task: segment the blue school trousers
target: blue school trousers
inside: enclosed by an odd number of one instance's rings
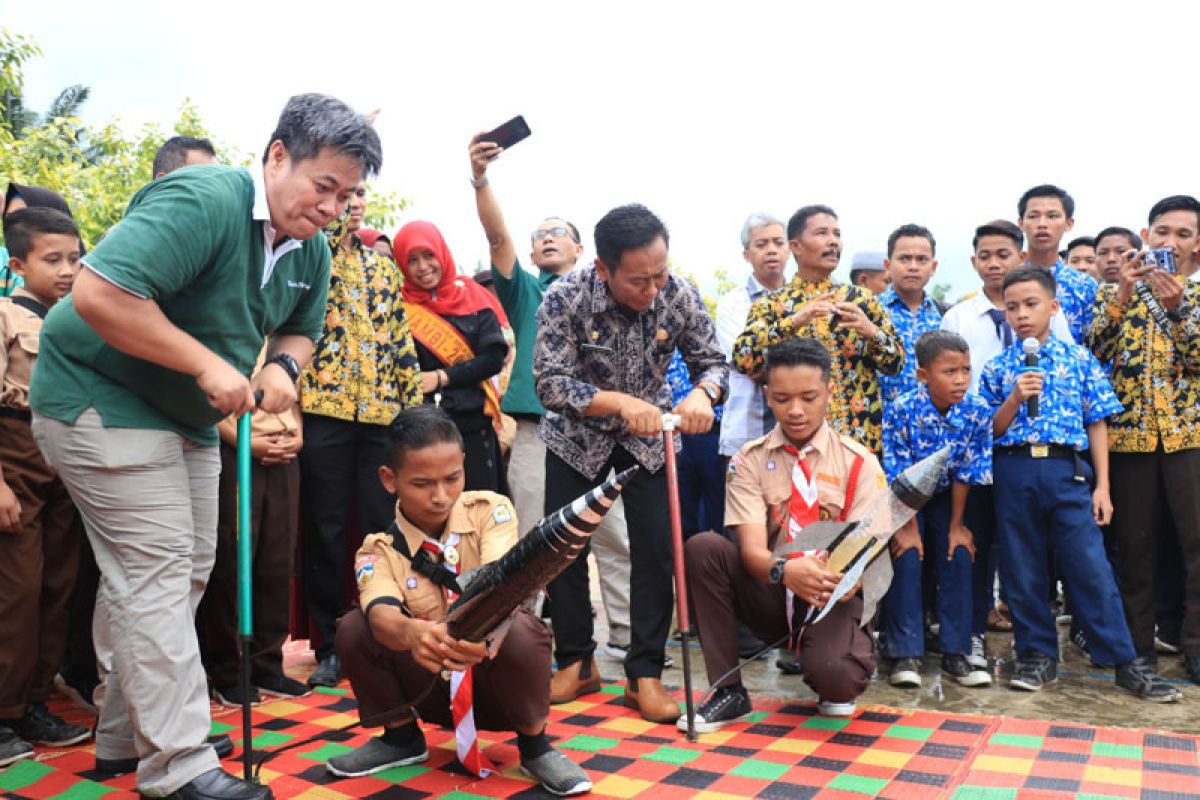
[[[1019,659],[1035,653],[1052,658],[1058,657],[1059,645],[1055,618],[1048,602],[1049,584],[1048,556],[1052,551],[1057,559],[1078,620],[1088,640],[1090,653],[1097,663],[1119,665],[1134,661],[1135,654],[1113,571],[1106,555],[1102,534],[1093,517],[1091,506],[1093,471],[1085,461],[1059,456],[1036,458],[1026,452],[996,449],[993,462],[1001,577],[1014,623],[1015,646]],[[1076,480],[1077,472],[1085,480]]]
[[[940,624],[939,641],[941,651],[946,654],[969,654],[971,648],[973,573],[970,556],[965,548],[957,548],[952,559],[947,559],[948,535],[951,510],[951,490],[947,489],[935,495],[917,517],[925,550],[925,560],[930,560],[937,583],[936,602],[937,619]],[[889,657],[896,658],[921,657],[924,653],[923,601],[922,582],[923,564],[914,548],[893,561],[894,577],[881,606],[881,630]]]

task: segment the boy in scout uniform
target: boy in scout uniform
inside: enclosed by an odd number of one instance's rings
[[[48,308],[68,293],[79,268],[80,242],[75,224],[68,215],[51,208],[28,208],[11,213],[5,220],[5,237],[9,252],[9,268],[24,279],[24,286],[0,301],[0,768],[34,753],[33,743],[64,747],[88,738],[88,729],[70,725],[48,711],[45,704],[65,651],[70,599],[77,568],[80,536],[75,509],[61,481],[43,459],[30,431],[29,382],[38,353],[41,325]]]
[[[822,558],[794,553],[788,558],[775,558],[771,551],[785,541],[791,527],[801,528],[819,520],[859,520],[887,487],[879,461],[867,448],[833,430],[825,419],[830,397],[830,354],[814,339],[789,339],[771,347],[767,354],[764,391],[778,424],[767,436],[748,442],[730,462],[727,485],[725,525],[736,534],[733,541],[715,532],[700,533],[686,542],[690,594],[705,655],[705,665],[714,689],[696,712],[696,731],[708,733],[749,716],[753,709],[736,667],[738,622],[745,624],[759,639],[770,642],[800,631],[809,609],[823,607],[842,576],[827,569]],[[798,640],[807,682],[820,698],[820,713],[831,716],[853,715],[856,698],[866,689],[874,669],[874,643],[862,625],[863,599],[858,591],[848,593],[820,623],[806,628]]]
[[[456,640],[448,634],[444,618],[453,594],[453,578],[498,559],[518,541],[518,522],[509,499],[489,491],[464,492],[463,440],[450,416],[435,406],[420,406],[402,411],[388,431],[387,463],[380,467],[381,482],[397,499],[395,523],[386,532],[369,535],[357,553],[355,567],[361,606],[340,619],[334,645],[357,698],[363,726],[383,725],[384,733],[356,750],[330,759],[326,769],[339,777],[357,777],[427,760],[428,751],[417,717],[454,729],[459,758],[466,768],[483,778],[491,768],[478,745],[475,728],[516,732],[521,767],[555,795],[571,795],[591,790],[586,772],[551,745],[544,731],[549,712],[551,637],[546,625],[522,609],[514,617],[506,635],[489,644]],[[439,676],[449,670],[449,682]]]

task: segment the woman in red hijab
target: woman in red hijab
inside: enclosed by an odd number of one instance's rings
[[[475,282],[458,274],[454,260],[439,230],[431,223],[417,220],[402,227],[393,239],[393,253],[404,275],[403,298],[421,369],[421,381],[426,403],[435,403],[452,416],[464,439],[466,489],[507,492],[497,435],[500,424],[500,386],[497,378],[505,364],[509,349],[502,329],[509,323],[496,298]]]

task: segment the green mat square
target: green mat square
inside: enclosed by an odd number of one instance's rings
[[[1087,794],[1081,793],[1077,795],[1075,800],[1124,800],[1119,796],[1096,794]]]
[[[1016,800],[1018,789],[1012,788],[982,787],[965,785],[958,787],[953,796],[953,800]]]
[[[440,796],[446,800],[488,800],[487,796],[460,791],[454,791]]]
[[[1095,755],[1131,759],[1141,761],[1143,758],[1143,747],[1136,745],[1122,745],[1095,741],[1092,745],[1092,754]]]
[[[754,759],[746,759],[730,770],[730,774],[736,776],[773,781],[777,780],[790,769],[790,765]]]
[[[254,736],[252,743],[255,749],[275,747],[286,743],[295,738],[294,735],[277,731],[263,731]],[[240,737],[237,741],[240,744],[242,740]]]
[[[240,730],[240,726],[219,722],[215,720],[211,722],[210,729],[210,735],[217,735],[226,734],[236,730]]]
[[[812,716],[797,727],[802,728],[835,731],[841,731],[850,724],[851,720],[844,718],[835,718],[816,716]]]
[[[690,762],[700,757],[700,753],[695,751],[663,745],[657,750],[641,757],[647,760],[682,765]]]
[[[889,781],[885,779],[873,778],[842,773],[828,783],[828,788],[859,793],[871,796],[875,796],[888,785]]]
[[[51,767],[31,759],[22,759],[0,772],[0,790],[8,790],[12,791],[24,788],[35,783],[54,770]]]
[[[328,743],[317,749],[309,752],[297,754],[307,759],[319,762],[326,762],[329,758],[345,754],[351,752],[354,748],[342,744],[334,743]]]
[[[923,728],[898,724],[893,724],[884,732],[884,736],[914,741],[927,741],[935,730],[927,728]]]
[[[372,777],[397,784],[402,784],[407,781],[426,773],[430,771],[430,768],[414,764],[412,765],[391,768],[375,774]]]
[[[119,790],[91,781],[81,781],[61,793],[52,796],[47,800],[93,800]]]
[[[349,690],[344,688],[328,687],[319,686],[313,688],[313,693],[318,694],[344,696],[348,694]]]
[[[600,691],[600,693],[609,695],[620,696],[625,694],[624,686],[619,683],[609,683],[603,685]]]
[[[767,712],[752,712],[747,719],[750,723],[756,723],[761,721],[766,718],[770,714]]]
[[[991,736],[989,740],[989,744],[1003,745],[1036,749],[1043,749],[1045,742],[1045,737],[1021,734],[998,733]]]
[[[599,737],[583,734],[579,734],[559,744],[560,747],[564,748],[596,753],[602,750],[616,748],[619,744],[619,740],[614,738]]]

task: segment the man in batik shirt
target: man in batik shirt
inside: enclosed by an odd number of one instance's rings
[[[827,413],[836,432],[850,437],[877,453],[881,453],[882,400],[877,373],[899,375],[905,362],[904,350],[893,325],[876,297],[868,291],[834,281],[831,276],[838,264],[842,251],[841,232],[835,211],[826,206],[814,205],[799,209],[788,222],[787,236],[798,267],[796,277],[781,289],[757,300],[749,312],[746,328],[734,344],[733,365],[740,372],[760,380],[767,348],[785,339],[795,337],[811,337],[821,342],[831,352],[833,392]]]
[[[1195,251],[1200,240],[1200,202],[1189,196],[1171,196],[1156,203],[1149,215],[1149,228],[1141,232],[1150,248],[1170,248],[1175,254],[1177,274],[1144,264],[1143,254],[1123,266],[1118,283],[1104,283],[1097,298],[1095,317],[1088,342],[1098,358],[1112,365],[1111,379],[1124,411],[1109,421],[1109,442],[1114,512],[1111,529],[1120,550],[1119,581],[1127,622],[1139,656],[1155,656],[1155,553],[1158,528],[1169,520],[1177,534],[1186,572],[1186,606],[1181,639],[1185,666],[1192,681],[1200,682],[1200,493],[1195,489],[1200,466],[1200,288],[1184,276],[1194,270]]]
[[[349,607],[344,589],[347,570],[345,534],[348,510],[357,508],[357,537],[385,529],[392,517],[394,500],[377,480],[378,465],[384,462],[387,427],[402,410],[421,404],[420,369],[401,298],[401,270],[391,259],[364,245],[354,233],[364,224],[366,187],[360,183],[352,196],[347,215],[327,234],[333,254],[324,328],[309,367],[301,374],[300,385],[304,447],[300,454],[303,498],[306,512],[305,591],[309,612],[318,635],[316,650],[319,666],[309,678],[310,686],[336,686],[342,675],[333,646],[336,619]]]
[[[594,268],[577,268],[558,280],[547,292],[538,313],[533,368],[538,396],[547,410],[539,429],[547,447],[545,508],[547,514],[589,490],[610,472],[638,465],[642,468],[624,491],[631,559],[631,644],[624,664],[628,682],[624,698],[650,722],[675,722],[680,709],[663,688],[660,677],[672,613],[672,559],[666,498],[665,453],[661,436],[662,414],[672,408],[665,375],[677,347],[694,379],[694,389],[672,410],[683,418],[679,429],[684,435],[708,432],[727,389],[728,370],[715,336],[714,326],[695,288],[670,273],[667,258],[668,233],[662,221],[642,205],[616,207],[597,223],[594,234],[597,256]],[[549,585],[558,671],[551,684],[551,703],[562,703],[599,689],[585,552]]]

